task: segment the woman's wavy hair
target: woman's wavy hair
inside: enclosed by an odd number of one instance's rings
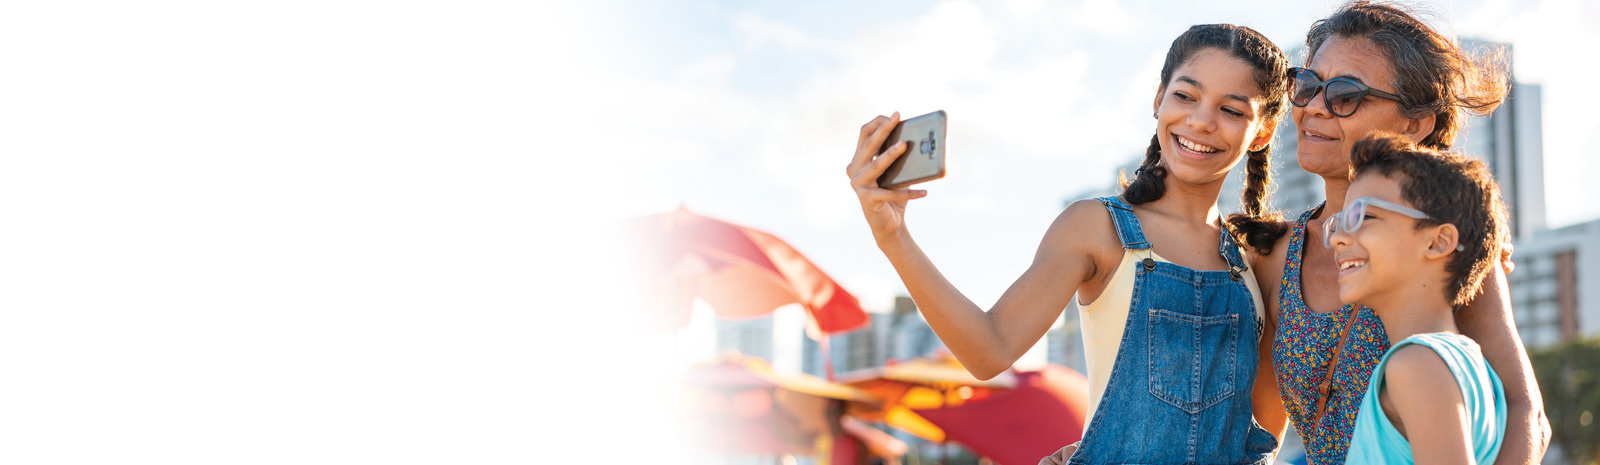
[[[1220,50],[1251,65],[1254,69],[1254,77],[1263,98],[1262,127],[1275,127],[1284,113],[1287,101],[1289,61],[1281,49],[1260,33],[1247,27],[1228,24],[1194,25],[1173,41],[1166,56],[1161,73],[1161,88],[1165,90],[1175,71],[1200,51],[1210,49]],[[1270,211],[1267,201],[1270,185],[1270,156],[1273,145],[1269,142],[1261,150],[1247,151],[1247,175],[1242,197],[1243,212],[1231,215],[1228,220],[1229,227],[1240,240],[1264,254],[1269,252],[1273,241],[1288,230],[1280,215]],[[1162,198],[1165,192],[1166,168],[1159,163],[1161,154],[1158,136],[1153,135],[1142,163],[1131,180],[1120,179],[1124,199],[1135,206]]]
[[[1393,92],[1401,97],[1400,110],[1407,118],[1420,119],[1432,115],[1436,117],[1434,130],[1417,145],[1438,150],[1449,150],[1465,122],[1466,114],[1481,116],[1488,115],[1504,100],[1509,90],[1507,63],[1504,50],[1485,50],[1473,55],[1464,51],[1456,41],[1439,33],[1422,21],[1408,8],[1398,5],[1361,0],[1347,3],[1330,16],[1315,23],[1307,33],[1307,65],[1313,62],[1320,47],[1334,36],[1367,39],[1384,53],[1394,72]]]

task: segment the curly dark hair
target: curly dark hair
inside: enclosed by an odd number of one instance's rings
[[[1254,69],[1254,78],[1263,97],[1263,127],[1275,127],[1284,113],[1287,101],[1289,61],[1281,49],[1260,33],[1248,27],[1228,24],[1206,24],[1193,26],[1172,42],[1161,71],[1161,87],[1165,89],[1176,70],[1200,51],[1210,49],[1220,50],[1251,65]],[[1288,229],[1281,216],[1270,211],[1266,200],[1270,186],[1270,154],[1273,146],[1269,143],[1260,150],[1247,151],[1247,176],[1242,198],[1243,212],[1228,217],[1229,226],[1243,241],[1265,254],[1269,251],[1273,241]],[[1166,168],[1158,163],[1160,159],[1159,137],[1153,135],[1144,159],[1133,180],[1120,179],[1124,198],[1131,204],[1138,205],[1159,199],[1165,194]]]
[[[1391,177],[1400,182],[1402,198],[1433,219],[1417,220],[1417,229],[1444,224],[1454,224],[1458,231],[1460,249],[1446,262],[1445,271],[1451,275],[1445,289],[1445,297],[1459,309],[1475,296],[1508,234],[1505,209],[1496,180],[1481,160],[1452,153],[1445,153],[1423,146],[1413,145],[1408,139],[1392,134],[1376,134],[1359,140],[1352,147],[1352,161],[1356,178],[1373,173]]]

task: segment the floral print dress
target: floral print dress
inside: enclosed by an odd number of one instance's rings
[[[1301,213],[1293,228],[1280,288],[1278,326],[1273,343],[1273,360],[1282,398],[1288,413],[1302,437],[1310,464],[1343,464],[1357,415],[1374,367],[1390,345],[1382,323],[1369,307],[1348,304],[1335,312],[1321,313],[1311,311],[1304,302],[1301,281],[1307,222],[1322,206]],[[1351,325],[1332,377],[1325,415],[1317,422],[1319,386],[1328,375],[1328,364],[1351,317],[1357,318]]]

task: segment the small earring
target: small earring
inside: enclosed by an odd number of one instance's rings
[[[1263,150],[1266,146],[1267,145],[1260,145],[1250,148],[1251,153],[1252,152],[1258,152]]]
[[[1159,114],[1160,113],[1156,112],[1152,114],[1152,117],[1155,119],[1159,119]]]

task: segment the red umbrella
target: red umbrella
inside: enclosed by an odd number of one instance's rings
[[[634,219],[626,226],[641,248],[643,278],[654,305],[664,311],[652,313],[652,328],[675,329],[687,324],[692,300],[697,297],[710,304],[718,315],[727,318],[749,318],[767,314],[786,304],[799,303],[810,316],[810,329],[814,337],[853,330],[864,326],[870,321],[856,299],[789,244],[768,233],[704,216],[680,208],[673,212]]]
[[[1016,373],[1017,387],[996,393],[986,399],[952,407],[914,410],[920,415],[943,430],[947,439],[964,444],[970,449],[1003,465],[1032,465],[1064,446],[1081,439],[1087,410],[1089,383],[1084,376],[1068,368],[1057,365],[1048,365],[1040,371]]]

